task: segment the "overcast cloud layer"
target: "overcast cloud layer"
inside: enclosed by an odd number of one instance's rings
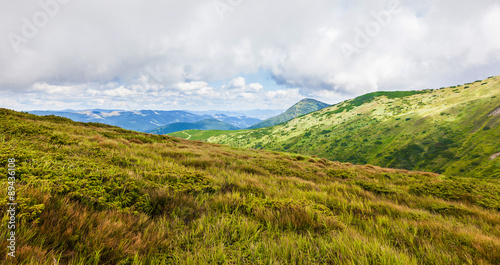
[[[419,1],[329,0],[277,0],[273,1],[251,0],[186,0],[182,1],[74,0],[2,1],[0,5],[0,106],[22,110],[36,109],[95,108],[148,109],[248,109],[261,108],[282,109],[307,96],[332,103],[372,91],[421,89],[452,85],[500,74],[500,2],[493,0],[466,1],[462,0]],[[271,78],[276,82],[265,82],[263,75]]]

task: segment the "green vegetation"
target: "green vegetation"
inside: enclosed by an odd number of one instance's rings
[[[6,176],[8,158],[16,158],[18,215],[16,263],[22,264],[500,264],[500,181],[462,178],[450,178],[433,174],[338,163],[312,156],[242,149],[129,131],[106,125],[91,123],[85,124],[54,116],[43,117],[0,109],[0,172]],[[0,241],[0,259],[3,264],[15,263],[6,256],[6,227],[2,226]],[[6,189],[0,199],[0,211],[6,213]],[[7,217],[5,213],[1,223],[6,225]],[[419,148],[411,147],[412,152],[419,153]]]
[[[284,113],[261,122],[250,127],[250,129],[262,128],[269,127],[280,124],[286,122],[295,118],[330,106],[328,104],[312,99],[303,99],[291,107]]]
[[[315,155],[332,160],[357,164],[373,164],[377,166],[434,172],[450,176],[463,176],[479,178],[500,178],[500,160],[489,158],[494,154],[500,152],[500,110],[500,77],[491,77],[487,83],[481,80],[469,84],[434,90],[395,92],[377,92],[364,95],[270,128],[230,132],[191,132],[192,139],[233,146],[299,153],[305,155]],[[185,138],[181,133],[176,136]]]
[[[336,110],[331,112],[336,114],[351,110],[366,103],[371,102],[377,98],[383,96],[387,98],[387,99],[391,99],[402,98],[414,95],[426,93],[428,91],[394,91],[390,92],[381,91],[375,92],[363,95],[356,98],[352,100],[345,102],[339,106]]]

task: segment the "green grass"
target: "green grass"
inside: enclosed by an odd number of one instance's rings
[[[184,131],[171,133],[168,135],[172,136],[185,139],[189,138],[189,140],[200,140],[209,138],[215,136],[223,135],[227,134],[227,131],[217,130],[188,130]]]
[[[315,155],[332,160],[357,164],[373,164],[377,166],[434,172],[450,176],[463,176],[479,178],[500,178],[500,162],[488,158],[500,151],[500,115],[491,115],[500,105],[500,77],[491,77],[486,85],[481,81],[464,86],[457,86],[435,90],[396,92],[375,92],[336,105],[270,128],[229,132],[191,132],[192,139],[233,146],[291,152],[307,155]],[[175,136],[185,138],[182,133]]]
[[[7,161],[11,156],[16,159],[18,202],[18,219],[16,260],[6,257],[6,225],[1,226],[0,241],[0,264],[210,264],[500,264],[500,181],[463,178],[450,178],[434,174],[339,163],[312,156],[244,149],[133,132],[106,125],[77,123],[63,118],[38,116],[0,109],[0,171],[4,177],[7,173]],[[4,188],[0,210],[6,212],[7,194]],[[1,223],[6,224],[6,214]]]
[[[369,103],[379,97],[385,97],[388,99],[395,99],[407,97],[420,94],[424,94],[429,91],[388,91],[390,92],[382,91],[378,91],[380,92],[375,92],[363,95],[349,101],[341,103],[337,108],[337,109],[330,113],[336,114],[341,113],[345,111],[349,111],[355,108],[364,104]]]

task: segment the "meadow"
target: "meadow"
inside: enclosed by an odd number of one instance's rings
[[[446,177],[439,174],[382,168],[376,166],[334,162],[323,158],[272,151],[239,148],[150,134],[139,133],[97,123],[80,123],[54,116],[41,117],[0,108],[0,173],[6,177],[8,158],[16,158],[18,218],[16,258],[7,257],[7,214],[3,215],[0,237],[0,261],[4,264],[500,264],[500,181],[459,177]],[[2,178],[1,213],[7,212],[6,178]]]

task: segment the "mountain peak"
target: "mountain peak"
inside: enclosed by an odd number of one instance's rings
[[[283,123],[291,120],[295,118],[330,106],[330,105],[311,98],[305,98],[295,104],[291,107],[285,112],[275,117],[271,118],[252,126],[248,129],[253,129],[260,128],[269,127]]]
[[[301,100],[297,103],[304,102],[312,102],[326,104],[322,102],[315,99],[309,98],[305,98]]]

